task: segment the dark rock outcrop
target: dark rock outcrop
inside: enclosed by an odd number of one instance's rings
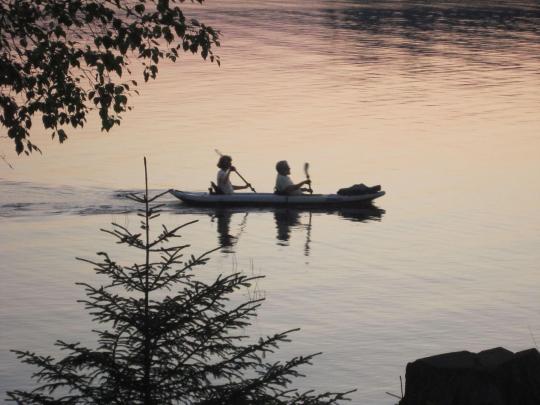
[[[503,348],[495,348],[477,353],[473,353],[466,351],[450,353],[420,359],[408,364],[406,370],[406,376],[405,397],[400,401],[400,405],[540,405],[540,354],[536,348],[514,353]]]

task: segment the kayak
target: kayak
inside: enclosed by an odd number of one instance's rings
[[[317,194],[293,195],[287,196],[270,193],[255,193],[211,194],[204,192],[187,192],[173,189],[169,192],[186,204],[198,206],[294,206],[303,207],[307,206],[324,207],[330,207],[353,206],[370,204],[374,200],[385,195],[385,191],[379,191],[374,193],[350,196],[346,196],[335,194]]]

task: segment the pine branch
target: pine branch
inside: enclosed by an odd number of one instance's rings
[[[193,220],[193,221],[188,222],[176,227],[172,230],[168,230],[165,226],[166,225],[162,225],[163,229],[163,231],[154,241],[149,244],[150,249],[151,248],[161,243],[169,241],[169,239],[174,237],[178,237],[176,234],[180,229],[198,222],[197,220]],[[153,218],[150,214],[149,218],[153,220]]]
[[[109,285],[111,287],[120,285],[125,287],[127,291],[137,290],[138,291],[142,291],[143,287],[139,269],[137,267],[131,268],[118,265],[110,259],[107,253],[102,252],[98,252],[98,255],[104,257],[104,262],[97,262],[87,259],[76,257],[77,260],[91,264],[95,266],[94,269],[97,274],[106,274],[114,281]],[[128,275],[124,270],[126,269],[131,271],[138,277],[138,281],[132,277],[134,274]]]

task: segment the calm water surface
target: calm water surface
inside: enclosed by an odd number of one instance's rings
[[[293,179],[301,179],[302,164],[309,160],[315,191],[328,192],[359,182],[382,184],[388,193],[372,209],[317,212],[286,210],[187,210],[168,196],[162,221],[169,225],[199,219],[183,235],[195,252],[221,245],[202,277],[238,269],[267,276],[256,287],[267,299],[250,332],[255,336],[301,326],[292,343],[283,347],[282,356],[324,351],[299,385],[304,388],[335,389],[358,387],[353,404],[392,404],[385,391],[399,392],[399,380],[407,362],[423,356],[455,350],[479,350],[501,345],[513,350],[529,348],[540,338],[540,112],[540,5],[534,1],[465,2],[359,1],[305,1],[211,1],[204,7],[189,7],[193,14],[223,30],[222,67],[188,57],[176,65],[162,64],[158,81],[145,85],[121,127],[106,135],[91,124],[60,147],[38,132],[34,139],[45,155],[15,159],[4,139],[0,146],[16,169],[0,164],[0,323],[0,390],[29,387],[29,369],[17,362],[7,349],[24,347],[44,354],[53,353],[52,343],[56,338],[92,343],[91,322],[76,300],[83,296],[76,281],[97,281],[90,268],[74,260],[75,256],[91,257],[98,249],[128,257],[98,230],[113,220],[134,228],[138,224],[133,205],[122,196],[128,191],[142,188],[142,156],[149,158],[151,185],[157,191],[170,188],[204,191],[216,172],[216,148],[233,155],[238,169],[260,190],[272,190],[276,160],[289,159]]]

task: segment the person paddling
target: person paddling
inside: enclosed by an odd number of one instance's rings
[[[220,169],[217,174],[217,186],[220,192],[224,194],[232,194],[235,190],[239,190],[248,188],[252,188],[251,184],[247,183],[240,186],[231,184],[230,177],[231,172],[236,172],[236,168],[232,164],[232,158],[227,155],[222,155],[219,160],[217,166]]]
[[[276,169],[278,173],[276,179],[275,190],[276,194],[285,195],[301,195],[305,192],[309,192],[309,188],[303,188],[302,186],[311,184],[311,180],[305,180],[299,183],[295,184],[289,176],[290,174],[290,168],[288,162],[284,160],[277,162]]]

